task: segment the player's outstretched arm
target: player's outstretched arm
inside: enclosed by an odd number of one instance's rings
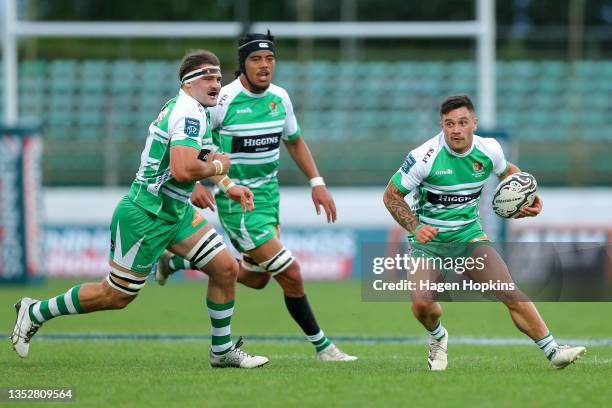
[[[335,203],[331,195],[327,190],[319,174],[316,164],[308,147],[304,140],[300,136],[291,141],[284,141],[286,147],[289,153],[300,169],[306,176],[310,180],[320,180],[316,185],[312,184],[312,199],[317,213],[319,216],[321,205],[325,211],[328,222],[335,222],[337,218]]]
[[[173,178],[179,182],[186,182],[197,181],[211,176],[226,174],[230,166],[229,158],[225,155],[216,154],[212,160],[208,161],[203,161],[198,159],[199,150],[186,146],[178,145],[171,147],[170,154],[170,167]]]
[[[542,211],[543,205],[543,201],[539,195],[536,195],[533,203],[530,207],[526,207],[521,210],[514,218],[534,217],[538,215]],[[512,174],[517,173],[521,171],[515,164],[508,162],[508,166],[505,173],[499,176],[500,181],[504,179]]]
[[[398,224],[408,231],[415,234],[418,241],[424,243],[428,242],[434,238],[438,232],[438,228],[425,224],[421,224],[417,216],[412,211],[404,199],[406,194],[399,190],[392,181],[390,181],[383,195],[383,201],[389,212]]]

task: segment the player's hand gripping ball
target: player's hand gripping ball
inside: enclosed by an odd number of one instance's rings
[[[494,212],[501,217],[506,218],[511,218],[518,214],[524,207],[529,207],[533,204],[537,190],[537,181],[531,174],[524,172],[519,172],[510,175],[501,181],[498,185],[493,196],[492,204]]]

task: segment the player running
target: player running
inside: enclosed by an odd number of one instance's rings
[[[211,52],[199,50],[187,54],[183,59],[179,71],[181,86],[178,95],[166,103],[157,118],[150,125],[138,172],[129,192],[118,204],[112,217],[109,267],[110,273],[102,282],[78,285],[55,297],[41,301],[25,297],[16,303],[17,319],[11,338],[13,347],[20,357],[27,357],[31,338],[44,323],[58,316],[124,308],[133,301],[144,286],[154,264],[167,247],[184,257],[209,276],[206,304],[212,325],[212,344],[209,355],[211,366],[250,368],[261,366],[268,362],[268,358],[250,355],[240,350],[241,340],[233,344],[231,338],[230,323],[234,307],[235,281],[239,268],[220,236],[194,208],[188,200],[197,181],[211,176],[228,174],[230,160],[225,154],[211,154],[206,162],[197,158],[201,150],[213,143],[206,107],[215,106],[221,86],[221,73],[218,58]],[[238,186],[230,192],[232,198],[244,203],[250,201],[250,190]]]
[[[289,96],[285,90],[271,83],[276,63],[274,37],[268,34],[247,34],[239,40],[239,70],[235,80],[221,89],[218,106],[211,109],[211,123],[215,144],[219,150],[228,154],[232,164],[228,175],[213,178],[220,191],[216,196],[216,202],[208,190],[199,185],[192,194],[194,204],[214,210],[216,204],[221,223],[236,249],[243,254],[237,281],[252,288],[263,289],[273,276],[283,289],[285,304],[290,314],[316,349],[317,359],[331,361],[350,361],[358,359],[341,351],[321,330],[311,309],[305,293],[299,264],[289,249],[285,248],[279,239],[279,197],[277,173],[281,139],[296,163],[310,181],[313,202],[318,214],[322,205],[329,222],[336,222],[335,203],[326,188],[307,145],[302,138]],[[163,285],[174,270],[193,267],[180,257],[167,253],[160,258],[156,278]],[[248,187],[253,193],[255,209],[245,213],[240,204],[228,199],[222,192],[231,191],[238,186]]]
[[[481,226],[478,211],[481,190],[488,176],[493,172],[501,179],[520,171],[517,166],[506,161],[501,147],[496,140],[473,135],[478,125],[470,98],[461,95],[448,97],[442,103],[440,109],[442,132],[410,152],[402,166],[391,179],[384,193],[384,203],[393,217],[409,234],[413,256],[436,258],[467,256],[484,260],[484,268],[468,270],[467,274],[472,280],[481,282],[492,280],[512,284],[512,279],[504,262],[491,245]],[[586,352],[585,347],[559,346],[543,321],[533,303],[518,290],[508,291],[501,290],[493,293],[506,305],[517,328],[534,340],[555,368],[561,369],[573,362]],[[440,321],[442,310],[431,291],[412,291],[412,312],[430,334],[428,365],[430,370],[446,370],[448,333]],[[522,210],[519,217],[536,216],[542,211],[542,201],[537,195],[533,205]],[[425,279],[433,280],[442,278],[440,271],[419,269],[413,278],[421,281]],[[404,199],[410,192],[416,192],[414,212]],[[465,245],[451,245],[447,243],[457,243]]]

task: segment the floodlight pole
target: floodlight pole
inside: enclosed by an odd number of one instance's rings
[[[16,19],[16,0],[5,0],[4,5],[2,37],[3,45],[3,80],[4,88],[3,99],[4,105],[3,114],[4,126],[11,126],[16,124],[18,112],[18,92],[17,85],[18,81],[17,68],[17,49],[16,38],[14,30]]]
[[[483,127],[490,129],[494,128],[496,124],[496,91],[495,86],[496,80],[495,57],[496,32],[495,13],[495,0],[477,0],[477,11],[476,13],[480,28],[480,32],[477,38],[478,92],[478,106],[480,121]]]

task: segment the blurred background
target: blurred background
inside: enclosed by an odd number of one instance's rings
[[[383,188],[409,151],[439,132],[438,104],[448,94],[465,93],[474,98],[482,130],[503,140],[508,157],[536,176],[546,205],[541,218],[506,224],[490,215],[488,199],[482,211],[497,240],[610,241],[612,180],[612,4],[605,0],[447,0],[411,1],[335,0],[131,1],[107,0],[3,0],[2,4],[5,38],[8,30],[13,35],[17,58],[18,129],[4,131],[9,134],[38,134],[42,140],[41,159],[32,165],[43,187],[37,199],[26,199],[29,193],[10,201],[6,180],[3,195],[5,240],[8,226],[23,234],[24,244],[31,228],[14,227],[9,218],[11,205],[28,220],[40,214],[40,239],[44,242],[38,264],[52,275],[105,275],[108,246],[107,227],[115,203],[126,191],[135,174],[150,122],[155,119],[163,103],[178,92],[177,68],[182,55],[190,48],[208,48],[221,58],[225,84],[233,80],[237,65],[236,40],[241,31],[268,27],[277,35],[278,61],[274,82],[289,91],[303,134],[339,206],[339,223],[330,229],[314,213],[304,177],[284,151],[279,176],[282,185],[281,218],[285,243],[303,259],[305,274],[312,278],[344,278],[358,274],[358,252],[364,240],[400,240],[402,235],[382,205]],[[64,34],[74,23],[128,22],[118,32],[97,36],[82,30],[73,36]],[[161,25],[154,36],[139,25],[144,22],[178,23],[205,33],[167,34]],[[13,4],[17,24],[11,23],[5,6]],[[4,245],[3,260],[16,257]],[[215,223],[216,215],[206,214]],[[6,79],[0,85],[6,91]]]

